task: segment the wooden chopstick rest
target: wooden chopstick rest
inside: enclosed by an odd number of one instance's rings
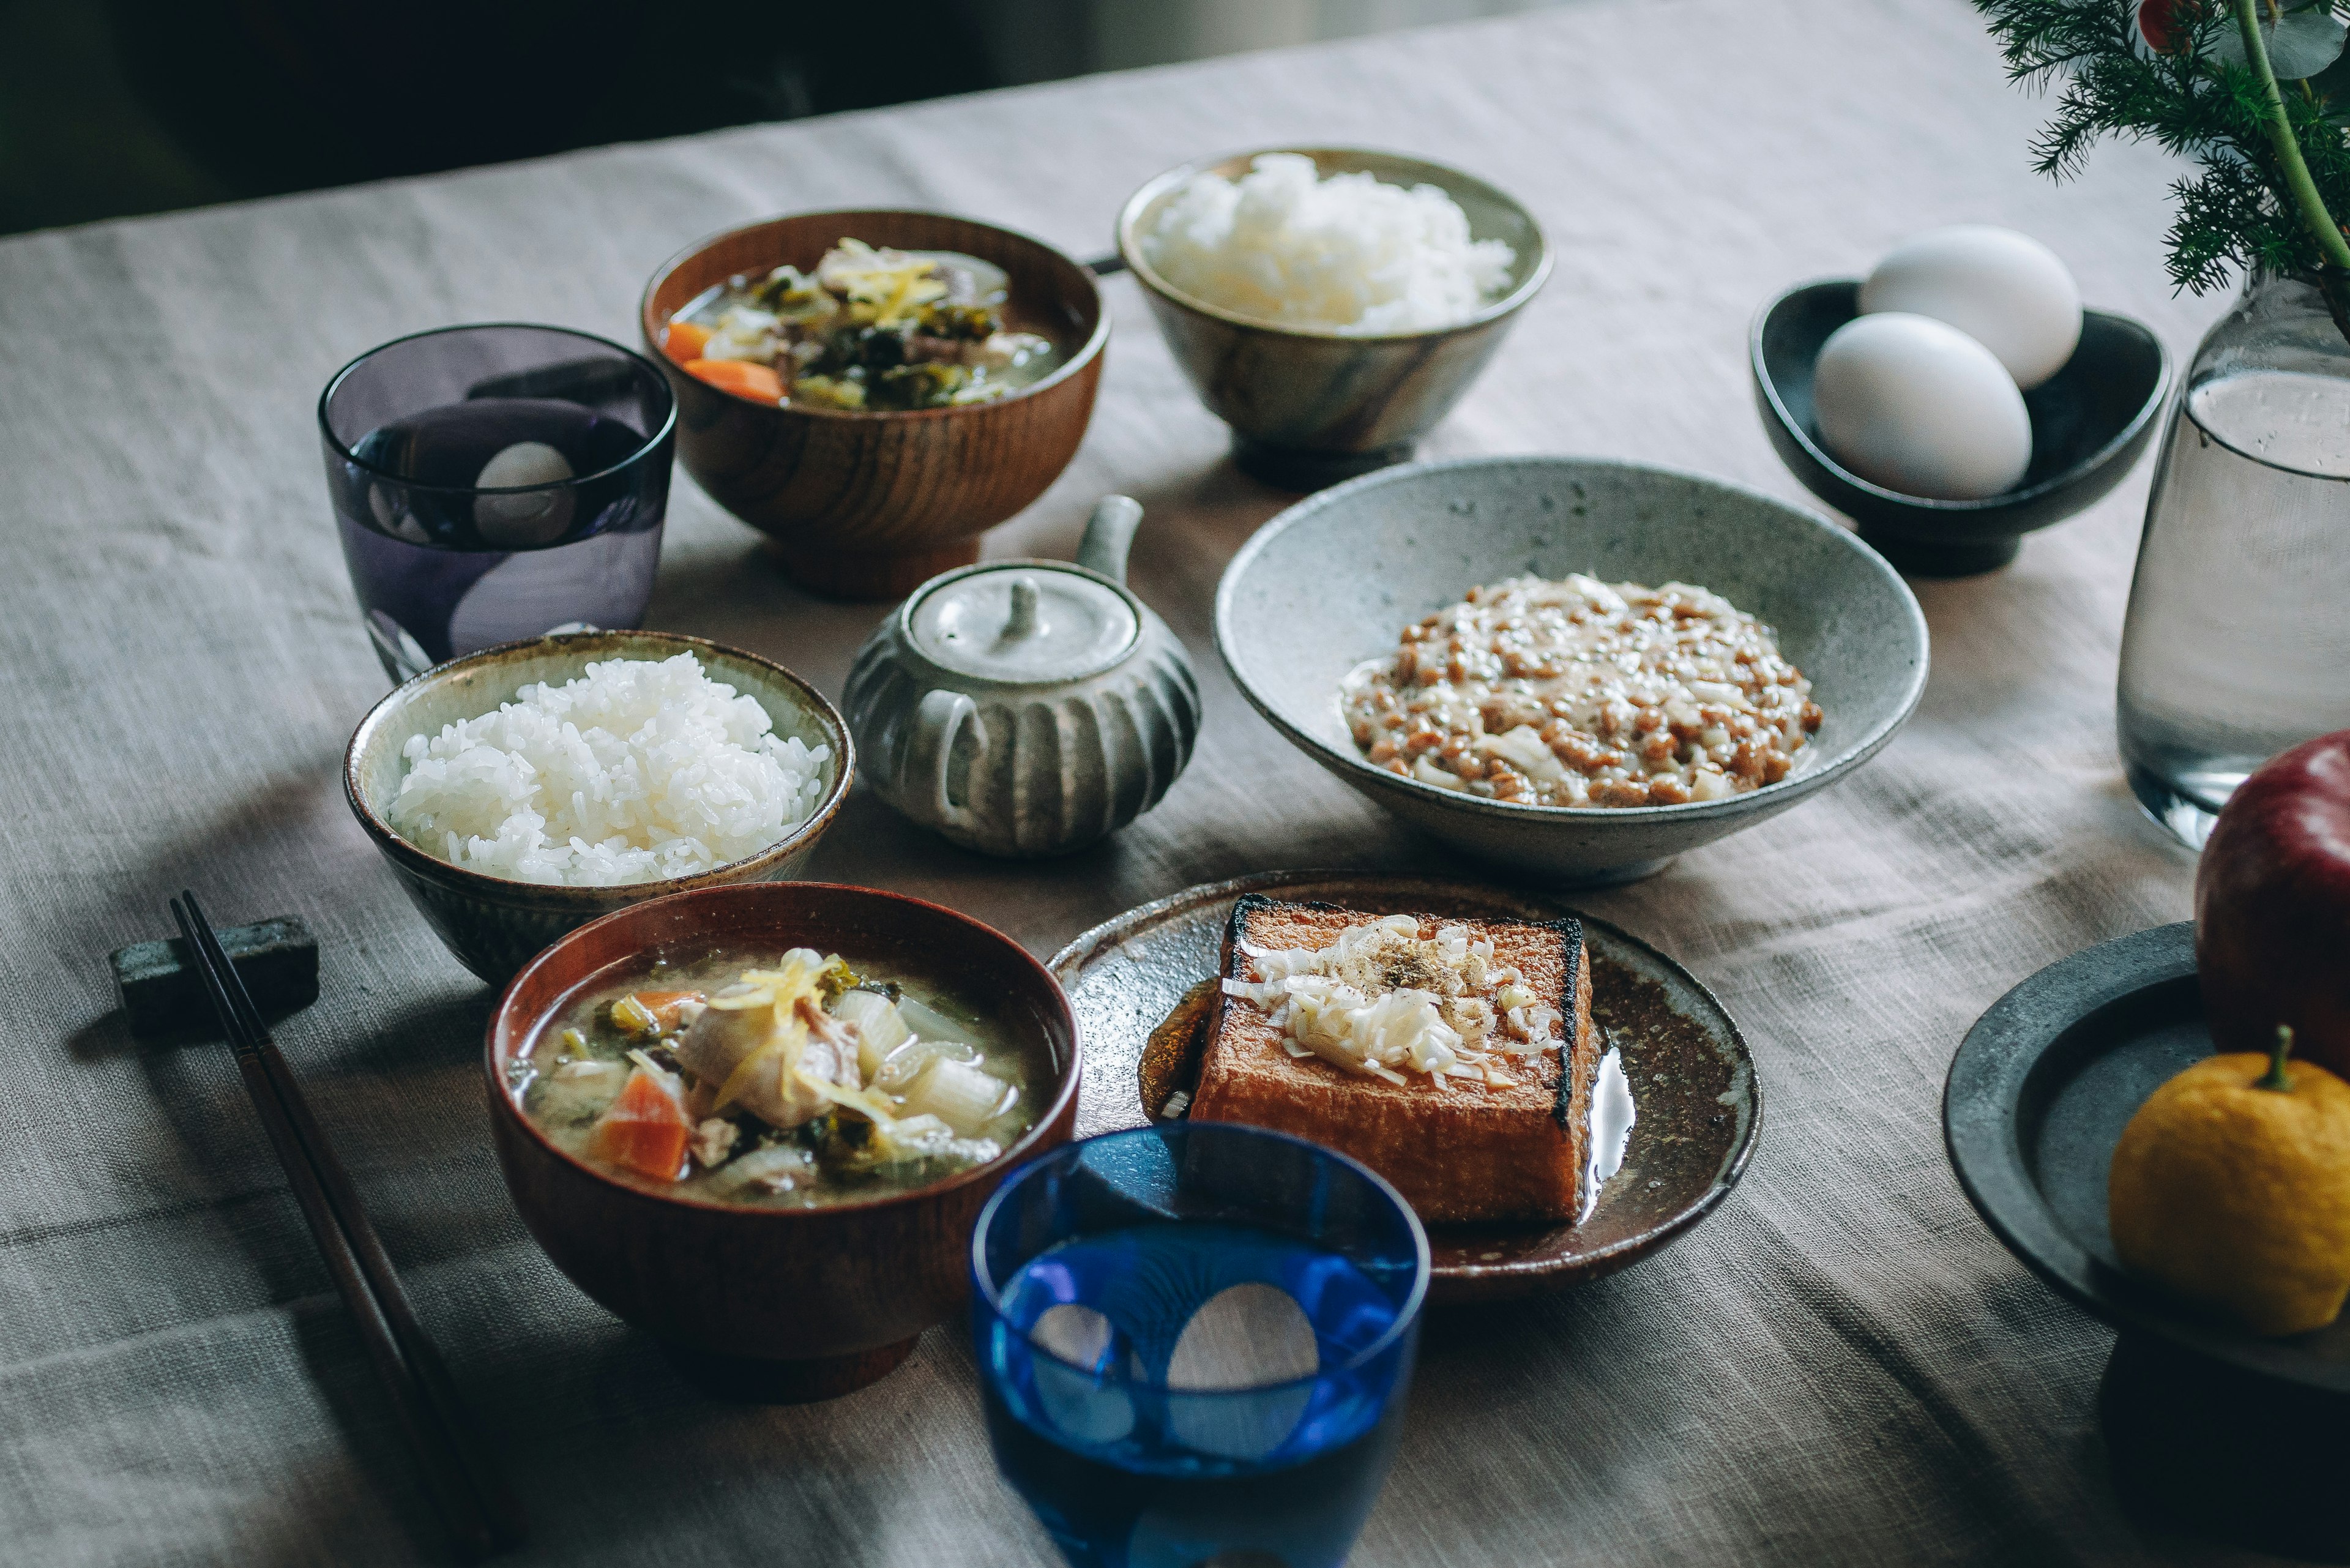
[[[130,944],[109,954],[109,963],[131,1035],[142,1039],[211,1030],[214,1014],[195,962],[183,939],[174,938]],[[319,995],[317,943],[314,936],[298,918],[283,917],[218,930],[219,941],[264,1018],[279,1018],[310,1004]]]

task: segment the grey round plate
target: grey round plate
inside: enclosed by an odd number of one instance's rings
[[[1550,898],[1465,882],[1337,871],[1287,871],[1197,886],[1135,909],[1079,935],[1047,965],[1070,995],[1079,1023],[1086,1063],[1076,1131],[1080,1137],[1146,1125],[1138,1074],[1146,1039],[1194,982],[1217,971],[1223,929],[1235,899],[1250,891],[1372,910],[1528,919],[1581,919],[1593,958],[1595,1022],[1621,1054],[1637,1115],[1622,1165],[1580,1224],[1559,1227],[1432,1227],[1432,1303],[1503,1299],[1546,1292],[1608,1273],[1659,1249],[1694,1225],[1735,1186],[1753,1149],[1762,1096],[1739,1026],[1707,989],[1678,963],[1624,932]]]
[[[2350,1314],[2325,1330],[2288,1339],[2265,1339],[2199,1314],[2121,1272],[2106,1224],[2107,1175],[2114,1147],[2130,1117],[2160,1083],[2212,1051],[2196,979],[2192,922],[2181,922],[2100,944],[2042,970],[1995,1002],[1970,1031],[1951,1064],[1942,1110],[1950,1156],[1963,1190],[2000,1241],[2060,1293],[2116,1327],[2146,1334],[2243,1371],[2314,1389],[2350,1395]]]

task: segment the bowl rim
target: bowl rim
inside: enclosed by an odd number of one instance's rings
[[[1249,701],[1293,743],[1326,765],[1338,764],[1343,776],[1454,810],[1525,824],[1653,823],[1733,817],[1813,793],[1873,758],[1906,723],[1922,699],[1930,666],[1930,631],[1916,597],[1897,571],[1860,538],[1806,507],[1734,481],[1682,469],[1618,459],[1546,453],[1477,455],[1398,465],[1347,482],[1293,504],[1260,528],[1232,557],[1219,581],[1212,610],[1213,639],[1225,668]],[[1918,653],[1906,690],[1887,714],[1837,753],[1816,767],[1798,771],[1776,783],[1713,801],[1625,807],[1555,806],[1490,800],[1392,774],[1293,724],[1257,691],[1233,656],[1233,600],[1242,576],[1281,533],[1360,492],[1433,472],[1531,465],[1612,469],[1691,482],[1782,510],[1831,537],[1895,589]]]
[[[841,715],[812,683],[774,660],[710,639],[665,630],[614,628],[605,630],[554,633],[497,644],[436,664],[411,677],[377,701],[357,724],[345,748],[342,779],[347,804],[378,848],[401,870],[454,888],[484,902],[504,905],[546,902],[598,902],[619,896],[633,904],[732,881],[746,869],[785,857],[808,845],[830,825],[847,799],[855,767],[855,746]],[[622,639],[649,639],[673,645],[675,652],[714,653],[760,668],[797,694],[817,721],[838,760],[835,781],[809,817],[779,840],[752,854],[681,877],[609,885],[542,884],[498,877],[450,863],[410,841],[389,823],[368,798],[360,775],[360,758],[366,743],[428,688],[465,670],[508,662],[528,653],[558,653],[564,645],[592,644]],[[596,650],[586,647],[581,657],[593,658]]]
[[[1961,515],[1992,514],[2034,503],[2074,484],[2103,468],[2138,439],[2151,420],[2168,403],[2176,369],[2167,344],[2146,324],[2125,314],[2084,306],[2082,312],[2134,330],[2155,347],[2158,369],[2152,392],[2127,423],[2095,452],[2064,470],[2032,485],[1987,497],[1956,500],[1917,496],[1889,489],[1855,474],[1826,452],[1785,406],[1763,353],[1763,333],[1772,317],[1796,296],[1823,287],[1840,286],[1858,290],[1860,278],[1816,277],[1790,286],[1766,302],[1752,317],[1748,332],[1750,371],[1773,418],[1807,454],[1838,482],[1876,501],[1922,513]]]
[[[593,332],[551,323],[507,320],[454,323],[403,334],[378,344],[348,360],[328,378],[317,399],[315,412],[321,436],[337,457],[369,473],[413,490],[442,494],[502,496],[575,489],[617,473],[638,463],[672,437],[678,421],[678,399],[656,360]],[[382,467],[357,455],[336,433],[328,419],[328,407],[337,389],[361,364],[385,351],[421,338],[505,327],[561,334],[600,345],[650,371],[666,400],[666,411],[658,430],[642,439],[628,456],[589,473],[545,483],[508,486],[450,485],[423,483]]]
[[[1060,248],[1024,231],[945,209],[902,207],[810,209],[780,213],[709,233],[673,254],[652,273],[640,294],[638,314],[639,332],[655,364],[683,376],[683,368],[669,358],[654,335],[670,323],[653,319],[653,300],[660,288],[683,265],[723,240],[778,223],[833,217],[844,219],[903,216],[948,219],[984,229],[1033,246],[1061,262],[1084,279],[1095,303],[1095,324],[1083,344],[1045,377],[980,402],[913,410],[840,410],[788,401],[771,405],[705,382],[696,383],[733,401],[767,411],[854,422],[941,419],[1017,403],[1081,373],[1089,363],[1100,358],[1112,328],[1108,303],[1091,270]]]
[[[1028,1162],[1036,1146],[1075,1106],[1084,1073],[1082,1032],[1066,992],[1045,965],[1010,936],[965,913],[927,899],[857,884],[795,881],[692,888],[632,904],[576,928],[536,954],[504,986],[485,1024],[482,1062],[494,1113],[524,1131],[543,1152],[604,1186],[652,1203],[757,1220],[792,1222],[874,1211],[946,1194],[992,1175],[999,1178]],[[758,897],[808,890],[847,894],[918,908],[962,924],[1026,965],[1056,1002],[1070,1038],[1067,1061],[1055,1091],[1026,1132],[993,1159],[913,1189],[877,1197],[792,1209],[738,1204],[650,1190],[607,1174],[558,1147],[520,1109],[500,1076],[498,1054],[502,1027],[507,1025],[521,985],[562,950],[603,926],[642,916],[656,905],[718,896]],[[543,1021],[534,1017],[525,1027],[507,1028],[508,1036],[517,1039]],[[567,997],[578,988],[576,982],[561,993]]]
[[[1290,338],[1352,344],[1401,343],[1451,336],[1490,324],[1521,309],[1546,283],[1555,265],[1555,251],[1532,210],[1507,192],[1471,172],[1415,155],[1370,147],[1280,145],[1199,158],[1160,171],[1134,191],[1120,207],[1114,232],[1118,252],[1128,271],[1149,289],[1171,304],[1235,327]],[[1538,254],[1525,281],[1459,322],[1398,332],[1370,334],[1346,332],[1336,328],[1272,322],[1220,306],[1178,287],[1159,275],[1142,253],[1136,232],[1144,212],[1171,188],[1195,174],[1221,166],[1284,151],[1316,158],[1378,159],[1411,166],[1440,177],[1424,182],[1442,184],[1447,180],[1477,188],[1519,215],[1534,237]]]
[[[1194,1127],[1213,1127],[1299,1147],[1349,1169],[1391,1202],[1403,1216],[1415,1245],[1416,1270],[1412,1287],[1388,1329],[1334,1367],[1325,1366],[1297,1377],[1227,1388],[1173,1390],[1162,1380],[1147,1386],[1165,1392],[1261,1397],[1271,1392],[1316,1385],[1334,1372],[1350,1372],[1367,1366],[1415,1330],[1426,1308],[1434,1274],[1433,1256],[1425,1223],[1392,1183],[1352,1156],[1291,1133],[1241,1122],[1185,1120],[1115,1128],[1069,1141],[1035,1157],[1006,1177],[979,1212],[967,1250],[973,1297],[1024,1343],[1033,1354],[1079,1374],[1094,1376],[1096,1369],[1079,1366],[1014,1324],[1000,1284],[986,1265],[985,1238],[991,1221],[1019,1183],[1039,1178],[1046,1163],[1106,1140],[1153,1136],[1188,1137]],[[1114,1374],[1120,1382],[1143,1386],[1141,1380]]]

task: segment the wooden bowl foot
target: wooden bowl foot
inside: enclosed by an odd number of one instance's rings
[[[980,555],[980,538],[973,536],[933,549],[890,555],[861,555],[789,549],[771,542],[769,549],[795,584],[822,597],[859,602],[883,602],[902,597],[939,573],[976,563]]]
[[[885,1376],[905,1360],[920,1339],[917,1335],[897,1343],[841,1355],[801,1360],[772,1360],[726,1355],[675,1345],[663,1345],[671,1362],[689,1381],[715,1398],[740,1404],[798,1404],[828,1400],[852,1392]]]

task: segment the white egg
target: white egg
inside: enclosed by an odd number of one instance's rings
[[[568,489],[528,493],[477,496],[473,508],[475,526],[489,545],[505,549],[552,544],[569,529],[574,508],[574,496]],[[541,441],[520,441],[501,449],[485,463],[475,482],[477,488],[491,490],[556,484],[574,477],[574,468],[560,451]]]
[[[2076,284],[2063,262],[2043,244],[2014,231],[1986,224],[1960,224],[1929,232],[1908,239],[1887,254],[1862,284],[1858,306],[1863,313],[1906,312],[1932,317],[1955,327],[1988,347],[2023,390],[2036,387],[2060,370],[2075,350],[2081,331],[2081,300]]]
[[[2032,457],[2032,430],[2022,397],[2006,369],[1984,345],[1944,322],[1914,314],[1891,312],[1857,317],[1830,335],[1814,365],[1814,400],[1822,443],[1843,465],[1864,479],[1907,495],[1950,500],[1986,498],[2013,488],[2023,476]]]

